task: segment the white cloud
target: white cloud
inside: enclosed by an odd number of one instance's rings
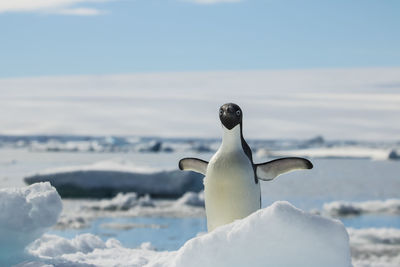
[[[13,12],[39,12],[49,14],[75,15],[86,16],[92,16],[107,13],[103,11],[96,8],[90,7],[83,7],[79,5],[100,2],[105,2],[116,1],[114,0],[0,0],[0,13]],[[197,4],[207,4],[230,3],[239,2],[242,0],[183,0],[185,1]]]
[[[37,12],[50,13],[72,15],[98,15],[104,13],[100,10],[93,8],[80,7],[76,7],[77,4],[81,4],[97,2],[105,2],[111,0],[34,0],[36,1],[28,0],[0,0],[0,13],[11,12]]]
[[[103,14],[106,12],[97,9],[89,8],[70,8],[68,9],[63,9],[58,11],[57,13],[65,15],[74,15],[87,16],[91,16]]]

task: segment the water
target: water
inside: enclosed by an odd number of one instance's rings
[[[150,242],[152,246],[159,250],[177,250],[188,240],[194,237],[199,233],[207,231],[206,222],[206,218],[176,218],[154,217],[140,217],[136,218],[99,218],[94,221],[89,228],[77,230],[53,230],[48,233],[54,234],[68,238],[72,238],[78,234],[89,233],[97,235],[105,241],[109,238],[116,238],[126,247],[134,248],[139,246],[145,242]]]
[[[340,219],[346,227],[357,228],[355,229],[368,228],[399,228],[400,230],[400,216],[396,215],[376,214],[363,214],[365,215],[357,216],[351,216],[340,218]]]

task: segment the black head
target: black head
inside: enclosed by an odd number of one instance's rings
[[[219,112],[219,116],[222,124],[229,130],[230,130],[240,123],[242,123],[242,111],[239,106],[233,103],[228,103],[221,106]]]

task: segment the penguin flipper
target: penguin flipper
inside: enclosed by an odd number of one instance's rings
[[[290,157],[286,158],[282,158],[263,163],[259,164],[255,164],[256,170],[256,174],[258,178],[265,181],[269,181],[284,173],[296,170],[303,169],[312,169],[313,165],[310,161],[304,158],[294,157]]]
[[[197,158],[184,158],[179,161],[179,169],[182,170],[187,170],[192,171],[205,175],[208,164],[208,162]]]

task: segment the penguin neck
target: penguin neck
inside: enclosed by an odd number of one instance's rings
[[[221,149],[224,151],[229,151],[242,150],[242,128],[241,123],[240,123],[230,130],[229,130],[224,126],[222,126],[222,127],[224,131],[222,141]]]

